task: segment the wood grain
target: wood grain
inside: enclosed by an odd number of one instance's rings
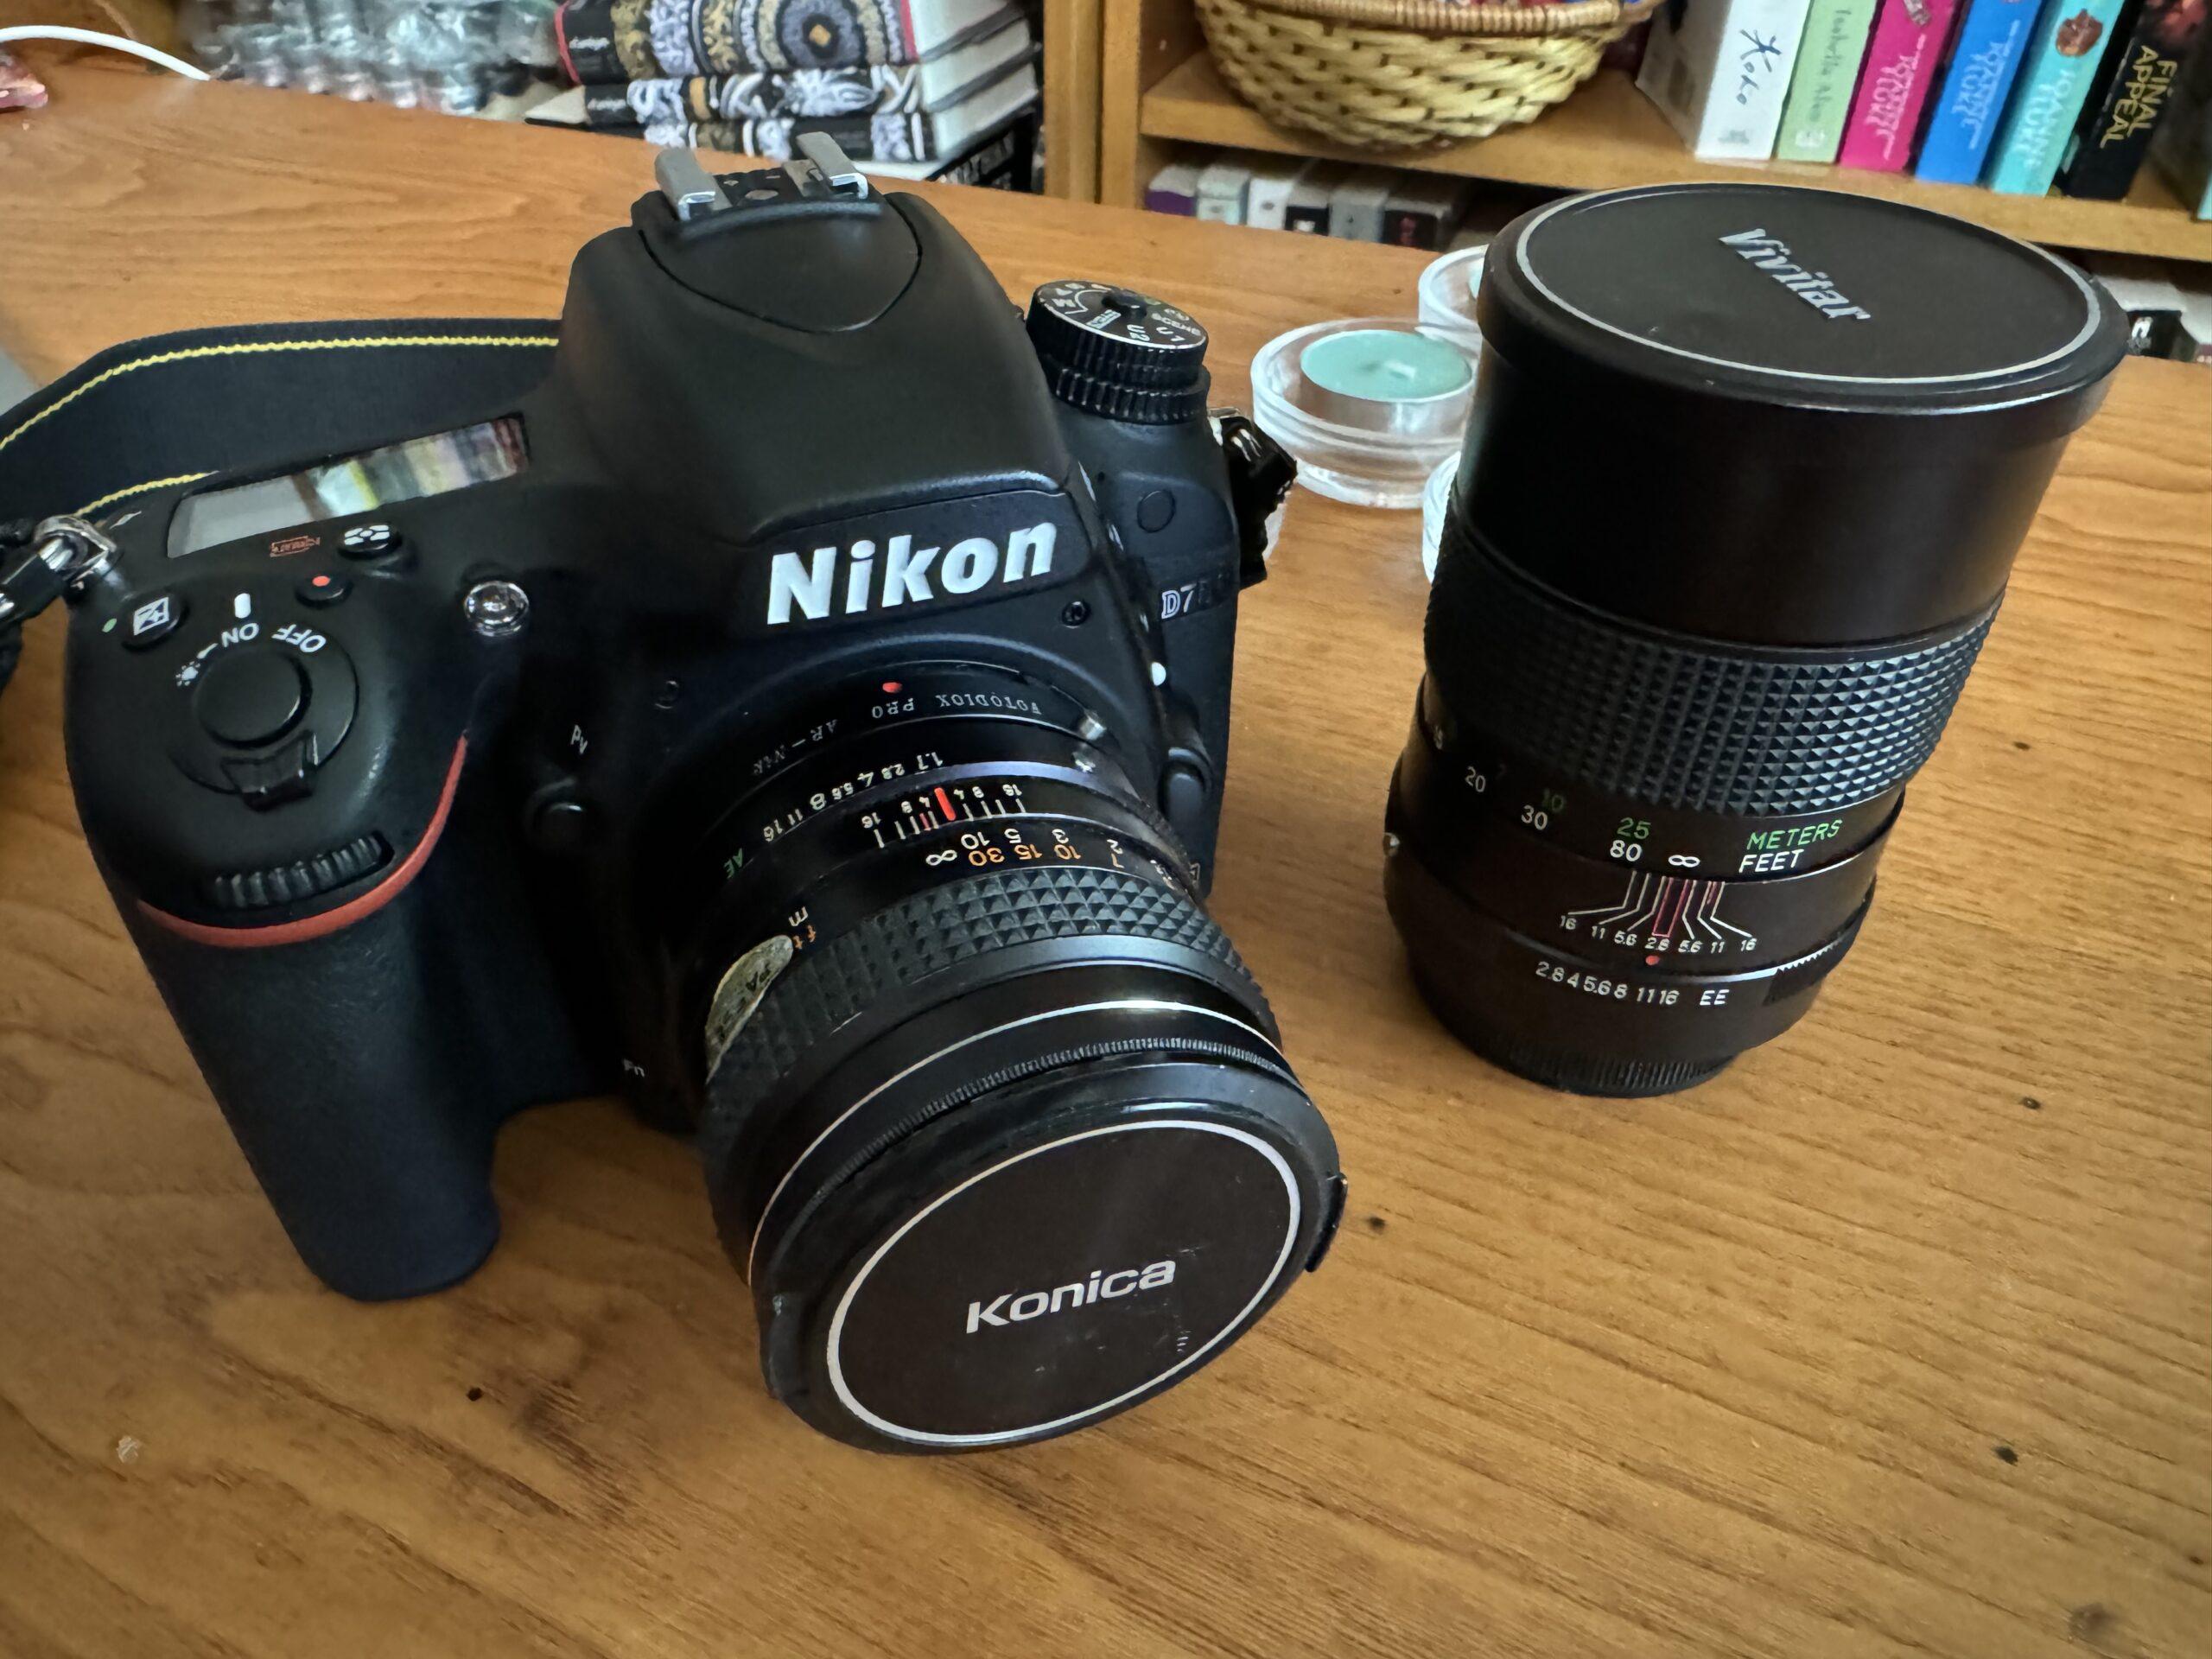
[[[1605,70],[1564,104],[1529,123],[1478,141],[1392,153],[1338,146],[1316,134],[1272,125],[1231,92],[1188,28],[1189,0],[1141,0],[1152,17],[1152,40],[1188,41],[1190,48],[1170,62],[1109,54],[1105,105],[1135,105],[1125,137],[1108,124],[1100,199],[1134,205],[1173,142],[1323,157],[1562,189],[1607,188],[1685,180],[1754,179],[1852,191],[1928,207],[2048,245],[2212,261],[2212,224],[2195,219],[2154,169],[2145,168],[2124,201],[2005,194],[1973,187],[1926,183],[1910,175],[1801,163],[1707,161],[1694,156],[1652,103],[1620,71]],[[1186,27],[1178,35],[1160,16],[1170,10],[1185,13]],[[1141,0],[1109,0],[1135,11]]]
[[[1097,200],[1100,134],[1102,0],[1053,0],[1045,11],[1044,90],[1047,194],[1060,200],[1085,202]]]
[[[1416,680],[1423,596],[1413,520],[1298,499],[1270,582],[1250,596],[1217,909],[1272,995],[1294,1055],[1340,1137],[1354,1208],[1332,1262],[1202,1376],[1107,1427],[1020,1452],[910,1462],[854,1453],[806,1432],[760,1388],[746,1295],[718,1252],[690,1154],[595,1101],[528,1114],[504,1136],[497,1179],[508,1234],[481,1274],[438,1297],[365,1308],[318,1290],[289,1251],[109,908],[79,836],[60,762],[55,619],[35,626],[0,740],[0,1654],[33,1656],[1331,1655],[2172,1656],[2202,1655],[2212,1623],[2212,1144],[2204,1036],[2212,1010],[2212,377],[2133,363],[2068,458],[1949,736],[1911,795],[1864,940],[1800,1028],[1682,1098],[1600,1105],[1519,1084],[1458,1051],[1417,1005],[1378,897],[1381,799]],[[55,105],[0,132],[0,340],[46,372],[128,335],[198,323],[351,314],[551,313],[570,251],[645,186],[646,152],[624,143],[78,67],[58,71]],[[1241,400],[1251,353],[1292,322],[1409,308],[1418,256],[1063,205],[935,190],[1014,292],[1070,270],[1144,283],[1208,321],[1222,394]]]

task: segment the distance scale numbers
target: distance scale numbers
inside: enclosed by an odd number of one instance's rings
[[[1157,882],[1187,897],[1193,897],[1185,875],[1145,843],[1092,823],[1042,815],[947,819],[918,806],[912,814],[898,811],[905,801],[855,820],[858,845],[842,833],[833,861],[806,886],[803,898],[782,918],[796,950],[803,953],[826,938],[836,938],[890,903],[920,889],[976,877],[988,872],[1039,868],[1082,868],[1113,871]],[[883,849],[900,855],[893,862],[855,867],[849,855],[872,849],[874,832],[885,828],[893,815],[918,825],[925,815],[936,818],[933,829],[912,828],[904,842],[887,838]]]
[[[836,856],[910,847],[924,868],[949,875],[1032,866],[1077,866],[1108,869],[1157,879],[1188,894],[1195,880],[1192,872],[1178,868],[1145,842],[1097,825],[1085,809],[1096,810],[1097,798],[1052,779],[1007,778],[931,785],[858,815],[851,830],[836,832]]]
[[[1522,829],[1585,855],[1675,877],[1742,879],[1806,873],[1856,850],[1878,834],[1896,813],[1902,788],[1831,811],[1787,817],[1727,816],[1669,810],[1612,797],[1578,792],[1495,747],[1485,750],[1452,728],[1425,692],[1419,720],[1427,746],[1464,804],[1500,814]]]

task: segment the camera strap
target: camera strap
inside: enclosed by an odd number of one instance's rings
[[[140,495],[226,471],[283,465],[376,446],[522,397],[550,368],[556,327],[550,320],[451,318],[274,324],[188,331],[127,342],[104,352],[0,415],[0,524],[32,525],[57,514],[95,520]],[[0,555],[0,573],[16,562]]]

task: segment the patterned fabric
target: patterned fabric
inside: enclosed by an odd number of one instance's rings
[[[735,74],[760,70],[799,71],[909,64],[917,54],[904,26],[905,0],[566,0],[557,27],[569,66],[586,83]]]
[[[919,161],[931,159],[927,116],[890,114],[845,118],[790,118],[722,120],[657,119],[640,121],[644,137],[658,146],[702,148],[756,156],[772,161],[789,160],[795,153],[795,137],[804,131],[826,131],[856,161]]]
[[[588,125],[650,124],[657,122],[772,120],[796,118],[829,118],[872,114],[912,114],[922,109],[920,76],[914,67],[880,67],[844,70],[807,70],[727,76],[649,79],[614,87],[587,89],[585,112]]]

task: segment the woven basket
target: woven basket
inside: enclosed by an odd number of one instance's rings
[[[1432,0],[1194,0],[1214,58],[1226,80],[1255,108],[1278,124],[1313,131],[1349,146],[1400,149],[1481,138],[1526,121],[1565,99],[1595,72],[1605,47],[1655,10],[1661,0],[1576,0],[1576,3],[1459,4]]]

